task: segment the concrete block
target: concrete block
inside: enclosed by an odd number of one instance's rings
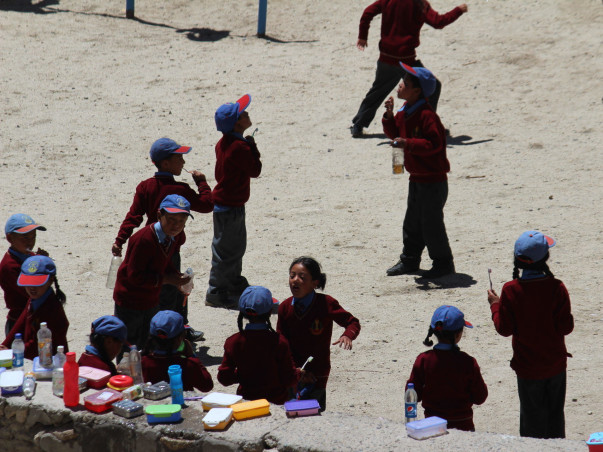
[[[175,438],[171,438],[163,435],[160,439],[160,444],[170,451],[192,451],[201,450],[201,440],[194,440]]]
[[[48,452],[82,452],[83,450],[80,444],[73,440],[72,436],[68,433],[64,436],[62,436],[61,432],[38,432],[33,439],[35,444],[41,451]],[[73,431],[71,431],[72,435]]]

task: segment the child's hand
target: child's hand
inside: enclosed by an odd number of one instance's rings
[[[39,247],[38,248],[35,254],[39,255],[49,257],[49,253],[48,252],[44,250]]]
[[[206,182],[206,177],[202,172],[195,170],[194,170],[190,172],[190,173],[194,181],[198,184],[202,182]]]
[[[393,147],[400,148],[404,148],[406,143],[406,139],[399,137],[396,138],[389,144]]]
[[[112,254],[115,256],[121,256],[122,254],[122,247],[116,243],[115,242],[112,246]]]
[[[394,100],[392,96],[390,96],[385,102],[385,110],[386,108],[385,116],[388,120],[389,119],[393,118],[394,114],[393,113],[394,104]]]
[[[459,8],[463,11],[461,12],[466,13],[468,11],[468,7],[467,4],[462,4],[460,6],[459,4]]]
[[[352,340],[348,337],[344,335],[342,335],[336,342],[331,345],[335,345],[339,344],[339,346],[344,348],[346,350],[351,350],[352,348]]]
[[[9,348],[7,346],[1,345],[0,346],[0,350],[8,350]]]
[[[187,283],[191,280],[191,276],[188,276],[184,274],[171,274],[167,275],[164,275],[163,279],[162,284],[170,284],[179,287],[186,284]]]
[[[499,297],[494,290],[489,290],[487,291],[488,295],[488,301],[490,305],[500,302],[500,298]]]
[[[255,140],[253,136],[252,135],[248,135],[244,138],[250,143],[255,144]]]
[[[364,51],[364,50],[367,46],[368,45],[367,40],[362,39],[358,39],[356,46],[360,51]]]

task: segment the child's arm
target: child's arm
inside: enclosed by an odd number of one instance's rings
[[[455,21],[464,13],[468,11],[468,8],[466,4],[462,4],[458,6],[452,10],[442,15],[433,10],[429,4],[428,5],[425,18],[425,22],[434,28],[441,29]]]
[[[395,120],[395,116],[393,112],[394,104],[393,97],[390,96],[385,103],[385,112],[382,119],[382,124],[384,132],[388,137],[393,140],[401,135],[399,131]]]
[[[470,391],[471,391],[471,401],[473,404],[480,405],[485,402],[488,396],[488,391],[487,386],[484,381],[478,364],[474,357],[472,358],[473,364],[473,372]]]
[[[327,300],[330,316],[336,323],[346,329],[340,338],[340,339],[332,345],[338,344],[348,350],[352,348],[352,342],[359,334],[361,327],[358,319],[341,307],[337,300],[331,297],[327,296]]]
[[[560,334],[567,335],[573,331],[574,325],[574,320],[571,311],[571,305],[568,291],[563,283],[560,284],[556,297],[559,301],[554,313],[555,325],[557,330]]]
[[[246,143],[242,141],[235,141],[232,146],[236,146],[233,150],[229,160],[235,166],[252,178],[257,178],[261,174],[262,166],[260,155],[254,140],[252,136],[247,136],[248,142]]]
[[[507,337],[513,334],[514,328],[513,317],[504,301],[506,298],[504,288],[503,286],[502,297],[499,298],[494,291],[488,290],[488,300],[490,303],[490,307],[492,315],[492,319],[496,330],[501,336]]]
[[[208,392],[212,390],[214,386],[212,378],[205,367],[198,358],[194,357],[188,357],[187,360],[187,376],[184,378],[191,378],[192,386],[196,388],[202,392]]]
[[[278,361],[279,375],[279,379],[282,384],[287,387],[294,387],[297,383],[299,375],[298,376],[298,371],[293,360],[289,345],[287,339],[283,336],[279,334],[279,342],[277,359]]]
[[[232,355],[232,341],[230,337],[224,345],[224,351],[223,360],[221,364],[218,369],[217,380],[224,386],[228,386],[234,384],[239,383],[237,368]]]
[[[424,373],[422,362],[422,353],[416,359],[412,369],[411,374],[408,380],[404,389],[406,390],[409,383],[414,383],[414,388],[417,393],[418,401],[422,401],[422,394],[425,382],[425,378]]]
[[[423,110],[421,113],[421,127],[423,138],[406,138],[403,151],[422,156],[427,156],[439,153],[445,144],[445,135],[437,116],[434,112],[427,110]]]
[[[142,223],[145,212],[142,200],[143,194],[142,183],[137,186],[131,207],[124,220],[121,225],[114,243],[112,246],[112,254],[116,256],[121,256],[123,244],[130,238],[134,229],[140,226]]]
[[[364,46],[365,48],[367,44],[369,30],[372,19],[377,15],[382,13],[382,9],[381,0],[377,0],[377,1],[365,8],[360,20],[359,26],[358,41],[357,45],[359,49],[363,50]],[[361,49],[360,44],[362,40],[365,43],[362,49]]]

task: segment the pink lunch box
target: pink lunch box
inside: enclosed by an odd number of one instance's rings
[[[288,417],[294,417],[309,416],[319,414],[320,406],[317,400],[313,399],[309,399],[307,400],[292,400],[285,402],[284,406]]]
[[[105,387],[111,376],[110,372],[100,369],[87,366],[79,366],[79,377],[86,378],[89,387],[93,389],[101,389]]]

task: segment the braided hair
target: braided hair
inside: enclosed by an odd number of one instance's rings
[[[268,331],[275,332],[271,325],[270,318],[271,312],[261,315],[256,315],[252,312],[248,312],[240,311],[238,316],[237,321],[239,332],[244,332],[243,325],[243,319],[245,319],[252,323],[264,323],[268,325]]]
[[[429,346],[433,346],[433,341],[429,338],[433,335],[436,336],[439,342],[443,343],[452,344],[454,349],[457,351],[461,350],[455,342],[456,337],[459,333],[463,331],[463,327],[457,330],[452,331],[450,330],[442,330],[442,322],[437,322],[435,328],[430,326],[426,337],[422,344]]]
[[[65,304],[66,302],[66,296],[59,286],[58,280],[55,274],[54,279],[54,284],[56,297],[61,304]]]
[[[524,256],[515,256],[514,260],[513,279],[519,279],[519,269],[531,270],[543,272],[550,277],[554,277],[553,273],[550,270],[546,262],[550,256],[548,251],[545,256],[539,261],[533,262],[528,258]]]

